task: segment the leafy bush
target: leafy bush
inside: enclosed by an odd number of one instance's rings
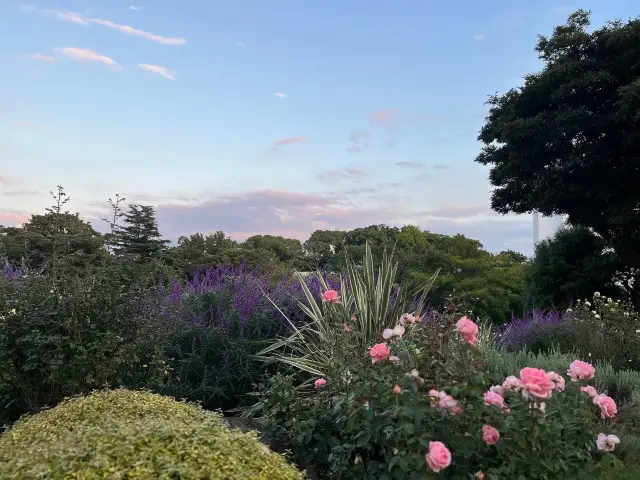
[[[640,318],[629,303],[616,301],[596,293],[591,301],[577,301],[575,305],[564,312],[535,310],[521,319],[514,318],[496,337],[496,343],[510,351],[516,351],[525,348],[536,353],[550,350],[555,347],[566,353],[572,353],[584,358],[588,357],[594,360],[606,360],[616,369],[640,369]]]
[[[63,398],[92,390],[105,384],[136,386],[159,382],[166,377],[167,371],[161,348],[161,333],[147,322],[156,306],[148,300],[145,288],[127,284],[125,273],[115,268],[106,268],[93,275],[85,277],[60,277],[56,279],[35,274],[5,276],[0,279],[0,425],[10,422],[27,412],[36,412],[45,407],[55,405]]]
[[[281,448],[290,448],[299,462],[312,464],[329,478],[469,478],[481,471],[488,478],[566,479],[597,478],[601,472],[621,466],[614,456],[596,452],[596,433],[611,433],[611,424],[601,425],[597,418],[602,412],[589,396],[578,389],[587,383],[565,381],[563,376],[534,369],[525,369],[520,372],[521,379],[501,377],[499,385],[491,389],[482,352],[471,345],[476,343],[477,327],[467,318],[458,321],[457,327],[465,341],[460,342],[456,329],[457,315],[443,314],[432,320],[412,323],[407,315],[403,324],[384,334],[368,353],[359,347],[359,332],[354,328],[334,337],[336,343],[325,348],[336,353],[327,367],[325,376],[315,380],[315,389],[295,375],[279,375],[271,379],[261,392],[262,423],[264,435]],[[557,371],[566,372],[568,363]]]
[[[93,479],[106,478],[166,479],[173,478],[201,478],[230,479],[245,478],[269,480],[275,479],[291,480],[304,478],[303,474],[290,465],[279,455],[270,451],[258,441],[255,435],[229,429],[217,415],[197,407],[153,394],[123,390],[114,390],[66,400],[55,408],[22,419],[0,437],[0,470],[3,478]]]

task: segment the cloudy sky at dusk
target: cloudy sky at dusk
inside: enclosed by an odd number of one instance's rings
[[[100,228],[107,198],[118,192],[133,202],[156,205],[161,232],[171,240],[185,234],[222,230],[239,240],[260,232],[304,239],[315,229],[347,229],[374,224],[412,224],[440,233],[461,233],[480,240],[492,252],[509,248],[531,254],[532,217],[498,216],[489,210],[488,169],[472,162],[480,147],[476,138],[485,116],[487,95],[517,86],[524,74],[540,68],[534,49],[537,33],[547,34],[577,8],[592,9],[594,26],[616,17],[626,19],[639,13],[636,0],[585,0],[576,5],[547,0],[532,2],[499,0],[435,2],[428,0],[244,0],[222,1],[188,0],[35,0],[31,3],[3,0],[0,9],[0,224],[20,224],[49,205],[48,191],[61,183],[72,198],[69,207]],[[541,221],[541,234],[546,234],[553,222]]]

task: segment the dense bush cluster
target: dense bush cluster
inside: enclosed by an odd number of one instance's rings
[[[220,416],[198,407],[149,393],[121,390],[115,390],[67,400],[53,409],[22,419],[0,438],[0,478],[30,479],[43,478],[58,480],[73,478],[85,479],[122,478],[149,480],[176,478],[234,480],[240,478],[263,480],[301,480],[305,477],[281,456],[270,451],[258,441],[256,435],[229,429]]]

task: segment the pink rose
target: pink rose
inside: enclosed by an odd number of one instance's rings
[[[518,392],[522,387],[521,381],[516,377],[514,376],[508,376],[503,383],[503,389],[506,391],[512,390]]]
[[[586,393],[587,393],[590,398],[593,398],[597,396],[598,394],[596,390],[593,386],[588,386],[584,387],[581,387],[580,390],[581,392]]]
[[[502,409],[505,407],[504,400],[503,396],[495,392],[488,391],[484,395],[484,401],[485,405],[493,405],[498,407]]]
[[[525,367],[520,372],[520,379],[522,384],[522,388],[526,390],[527,393],[536,399],[541,400],[549,399],[555,386],[552,380],[548,378],[544,370],[529,367]]]
[[[434,400],[430,403],[432,408],[439,408],[444,410],[453,415],[460,415],[464,410],[463,406],[459,404],[459,402],[451,396],[447,394],[443,391],[430,390],[428,394]]]
[[[380,343],[373,346],[370,350],[370,355],[372,358],[372,363],[375,364],[376,362],[386,360],[390,354],[390,350],[386,343]]]
[[[498,442],[500,438],[500,434],[498,430],[493,427],[489,425],[484,425],[482,428],[482,433],[483,441],[488,445],[494,445]]]
[[[449,466],[451,462],[451,453],[442,442],[437,441],[435,442],[429,442],[429,452],[426,454],[425,459],[429,467],[432,471],[437,473]]]
[[[400,394],[402,391],[401,387],[399,385],[395,385],[395,387],[393,389],[393,393],[396,394]]]
[[[611,452],[615,450],[616,446],[620,443],[620,439],[615,435],[607,435],[600,433],[597,438],[596,443],[598,450],[606,452]]]
[[[561,392],[565,390],[565,379],[560,375],[555,372],[547,372],[546,375],[554,384],[554,391],[559,392]]]
[[[490,389],[491,392],[497,393],[503,396],[504,394],[504,390],[505,390],[503,386],[491,386]]]
[[[314,384],[316,388],[323,388],[327,383],[326,379],[322,378],[315,380]]]
[[[335,304],[340,302],[340,297],[337,292],[338,291],[332,290],[328,290],[323,293],[322,298],[324,302],[331,303]]]
[[[575,382],[579,380],[589,380],[593,378],[595,373],[595,368],[591,364],[578,360],[574,360],[570,365],[568,372],[567,372],[571,379],[571,380]]]
[[[471,344],[475,346],[477,342],[478,327],[472,320],[465,316],[458,320],[456,326],[462,337],[464,341]]]
[[[390,356],[389,359],[392,362],[398,364],[396,363],[400,363],[400,358],[396,356]]]
[[[615,402],[612,398],[607,396],[608,395],[600,394],[593,398],[593,403],[599,406],[601,410],[601,419],[613,418],[617,413],[617,407]]]

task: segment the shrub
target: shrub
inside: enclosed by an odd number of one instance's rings
[[[499,385],[491,388],[482,352],[473,346],[477,341],[477,328],[469,319],[460,319],[452,313],[444,313],[429,321],[412,322],[409,315],[403,317],[404,323],[379,337],[368,353],[359,346],[359,332],[355,327],[327,339],[336,343],[324,347],[334,353],[323,377],[315,381],[315,388],[298,376],[277,375],[261,390],[261,420],[265,436],[281,448],[290,448],[299,462],[312,464],[328,478],[383,478],[396,479],[419,478],[471,478],[480,471],[488,478],[568,479],[579,478],[598,478],[601,472],[619,467],[620,463],[613,455],[596,452],[596,433],[612,434],[612,423],[601,424],[597,417],[602,413],[588,395],[578,389],[587,382],[572,382],[559,375],[534,369],[520,371],[521,379],[500,379]],[[564,364],[558,372],[565,372],[569,364]]]
[[[275,479],[290,480],[305,478],[302,474],[290,465],[279,455],[270,451],[258,441],[255,435],[229,429],[217,415],[197,407],[154,394],[122,390],[113,390],[67,400],[55,408],[22,419],[0,437],[0,470],[3,478],[95,479],[102,478],[134,478],[138,479],[201,478],[230,479],[246,478],[269,480]]]
[[[559,344],[564,344],[563,340],[567,335],[568,329],[564,313],[552,310],[542,310],[536,309],[526,313],[520,318],[515,317],[498,332],[495,340],[498,345],[509,351],[517,351],[525,348],[536,353],[547,351]]]

